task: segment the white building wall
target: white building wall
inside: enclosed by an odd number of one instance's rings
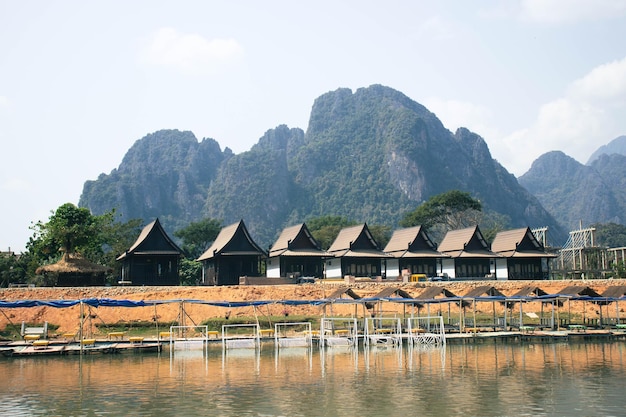
[[[401,274],[400,268],[399,265],[399,259],[395,258],[391,259],[387,259],[386,264],[386,272],[385,270],[386,275],[385,275],[387,279],[394,279],[400,276]]]
[[[280,262],[279,257],[273,257],[268,259],[266,263],[266,276],[269,278],[279,278],[280,276]]]
[[[507,265],[508,263],[506,258],[501,258],[495,260],[496,271],[495,271],[497,279],[500,280],[508,280],[508,269]]]
[[[452,279],[456,278],[455,273],[455,263],[454,259],[450,258],[443,258],[442,261],[442,274],[445,276],[447,273],[448,279]]]
[[[325,265],[326,271],[326,278],[343,278],[341,268],[341,259],[339,258],[333,258],[335,259],[327,260]]]

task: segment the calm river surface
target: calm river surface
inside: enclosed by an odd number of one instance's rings
[[[379,348],[331,348],[321,349],[286,348],[276,352],[272,345],[264,345],[260,352],[238,349],[223,353],[220,346],[211,346],[208,351],[181,351],[156,353],[52,357],[0,358],[0,416],[7,416],[393,416],[554,416],[626,416],[626,342],[616,342],[543,343],[459,345],[453,344],[441,349]]]

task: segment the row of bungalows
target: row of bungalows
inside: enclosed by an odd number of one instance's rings
[[[381,249],[365,223],[342,229],[328,250],[323,250],[304,223],[285,228],[267,252],[254,242],[242,220],[222,229],[213,243],[197,260],[202,263],[201,285],[238,285],[241,277],[289,278],[294,277],[337,279],[347,277],[368,277],[383,280],[397,280],[406,274],[424,274],[430,277],[446,277],[450,279],[546,279],[549,275],[549,259],[556,256],[547,252],[528,227],[498,233],[490,247],[477,226],[448,232],[438,247],[429,237],[425,229],[420,226],[396,230],[385,248]],[[121,282],[134,285],[177,285],[179,260],[182,252],[167,235],[157,219],[145,227],[132,247],[118,258],[122,263]]]

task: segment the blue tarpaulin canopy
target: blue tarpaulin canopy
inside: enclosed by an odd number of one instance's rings
[[[139,301],[102,298],[92,298],[72,300],[32,300],[0,301],[0,308],[26,308],[43,306],[57,308],[65,308],[74,306],[81,303],[94,307],[142,307],[173,303],[182,303],[201,304],[229,308],[259,306],[273,304],[287,305],[291,306],[337,304],[356,304],[384,301],[398,303],[418,303],[427,304],[458,303],[464,301],[491,302],[531,302],[536,301],[547,302],[568,299],[574,301],[585,301],[603,303],[626,300],[626,296],[616,297],[594,297],[583,295],[565,296],[556,294],[537,296],[507,296],[450,297],[427,299],[420,299],[389,297],[373,297],[354,299],[323,299],[301,300],[266,300],[244,301],[220,301],[189,299],[157,300],[143,300]]]

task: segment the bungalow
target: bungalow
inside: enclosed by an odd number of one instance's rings
[[[322,250],[319,244],[311,234],[306,225],[304,223],[284,229],[276,241],[269,250],[269,257],[266,264],[267,278],[275,278],[292,276],[297,277],[310,277],[323,278],[324,258],[328,256],[326,252]]]
[[[496,274],[499,279],[520,280],[527,279],[540,280],[549,278],[549,259],[557,256],[549,253],[548,253],[529,228],[522,228],[500,232],[497,234],[491,246],[493,252],[500,256],[496,260]]]
[[[182,251],[166,233],[158,218],[144,227],[136,241],[129,249],[119,256],[117,260],[122,262],[120,283],[136,285],[180,285],[179,268],[179,263]]]
[[[438,251],[447,257],[442,258],[442,274],[447,274],[448,277],[459,279],[483,279],[486,277],[495,277],[495,260],[498,256],[491,251],[488,244],[477,226],[448,232],[438,247]]]
[[[394,231],[390,240],[383,251],[394,258],[387,260],[387,276],[391,277],[396,276],[400,277],[403,270],[408,270],[409,275],[419,273],[429,276],[437,276],[440,272],[442,254],[436,250],[436,246],[430,239],[422,226],[407,228]]]
[[[240,276],[260,276],[261,262],[266,257],[266,253],[253,241],[243,221],[240,221],[222,229],[213,243],[197,260],[202,262],[202,283],[206,285],[238,285]]]
[[[383,261],[392,258],[380,250],[379,246],[372,236],[366,224],[365,224],[345,228],[340,231],[337,237],[327,252],[334,258],[326,261],[326,278],[340,278],[348,275],[362,277],[377,277],[386,275],[386,266]]]

